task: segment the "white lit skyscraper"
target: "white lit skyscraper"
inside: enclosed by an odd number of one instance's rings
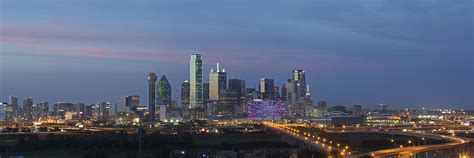
[[[216,70],[211,69],[211,71],[209,74],[209,99],[212,100],[216,101],[219,100],[219,95],[221,90],[226,89],[227,81],[227,79],[225,69],[220,70],[219,63],[217,63],[216,68]]]

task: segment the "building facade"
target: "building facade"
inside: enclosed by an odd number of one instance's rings
[[[217,63],[216,66],[216,70],[212,69],[211,70],[209,74],[209,99],[214,101],[219,100],[219,95],[221,90],[226,89],[227,81],[227,76],[225,70],[225,69],[220,70],[219,63]]]
[[[156,90],[157,92],[157,105],[164,105],[167,107],[169,107],[171,104],[172,92],[172,88],[165,75],[163,75],[158,83]]]
[[[266,99],[271,100],[275,99],[273,98],[274,96],[273,92],[274,86],[274,80],[272,79],[265,78],[261,78],[259,84],[259,89],[261,96],[260,98],[265,100]]]
[[[147,78],[149,89],[149,106],[148,108],[149,112],[148,121],[150,122],[154,122],[156,119],[155,113],[156,109],[155,106],[156,100],[156,85],[157,77],[155,73],[151,72],[150,72]]]
[[[201,54],[195,53],[190,56],[190,100],[190,108],[198,108],[203,109],[203,92],[202,71],[202,58]]]
[[[190,108],[190,84],[188,80],[185,80],[181,85],[181,107]]]

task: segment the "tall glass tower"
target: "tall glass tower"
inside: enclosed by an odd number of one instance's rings
[[[165,75],[163,75],[158,83],[157,88],[157,105],[164,105],[167,107],[169,107],[171,105],[171,101],[172,89],[170,84],[167,79]]]
[[[190,57],[190,108],[198,108],[202,109],[204,108],[203,103],[203,93],[202,72],[202,59],[201,54],[197,53],[193,53]]]

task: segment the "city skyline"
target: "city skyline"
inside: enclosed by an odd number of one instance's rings
[[[275,86],[280,86],[291,77],[291,70],[302,69],[306,71],[306,84],[311,85],[311,96],[314,101],[325,100],[330,105],[356,105],[373,106],[381,101],[400,108],[427,106],[431,108],[443,107],[472,109],[473,70],[472,49],[473,38],[472,23],[465,23],[473,13],[468,8],[470,1],[461,1],[455,4],[448,2],[392,2],[382,1],[374,4],[351,2],[348,7],[340,8],[337,2],[327,2],[314,5],[304,2],[297,2],[286,5],[261,2],[250,7],[234,4],[211,3],[216,9],[208,10],[206,5],[192,7],[176,2],[123,2],[102,10],[105,4],[96,2],[88,6],[90,11],[84,17],[82,5],[88,2],[72,2],[78,6],[52,2],[40,2],[33,8],[14,1],[2,1],[2,10],[0,32],[1,80],[0,84],[2,101],[7,101],[10,95],[16,95],[20,101],[31,95],[36,102],[46,101],[54,104],[60,101],[94,103],[101,101],[115,101],[124,96],[139,94],[143,104],[147,105],[147,85],[143,78],[149,72],[155,72],[158,76],[166,75],[171,84],[173,100],[180,100],[180,84],[189,78],[189,56],[193,50],[203,54],[203,82],[207,84],[209,71],[218,61],[228,69],[227,79],[244,79],[248,87],[258,86],[259,78],[275,79]],[[134,14],[116,13],[128,6],[138,11]],[[288,7],[286,14],[268,14]],[[250,12],[235,14],[230,12],[247,8]],[[387,10],[384,14],[372,15],[373,11]],[[351,19],[353,13],[358,13],[358,20]],[[335,14],[330,9],[347,11]],[[275,18],[260,23],[270,15]],[[173,11],[173,9],[190,9],[182,12]],[[203,11],[195,16],[189,16],[196,11]],[[162,15],[159,9],[164,9],[168,12]],[[93,22],[93,27],[88,27],[88,20]],[[236,26],[228,25],[235,20]],[[363,22],[375,21],[369,25]],[[403,7],[412,3],[408,9]],[[262,7],[269,11],[261,11]],[[116,18],[116,14],[124,18]],[[207,31],[210,27],[214,32]]]

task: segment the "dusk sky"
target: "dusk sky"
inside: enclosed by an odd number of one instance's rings
[[[286,79],[291,78],[291,69],[305,69],[314,102],[325,99],[331,106],[339,104],[351,106],[357,104],[369,107],[383,101],[391,108],[420,107],[444,108],[448,107],[474,109],[474,2],[470,0],[449,1],[445,0],[380,0],[366,1],[313,0],[279,1],[275,0],[261,1],[203,1],[199,0],[167,1],[64,0],[21,1],[15,0],[0,0],[0,101],[7,101],[9,95],[15,95],[22,99],[30,95],[36,102],[47,101],[51,104],[60,101],[94,103],[100,101],[118,102],[121,96],[140,94],[142,104],[147,106],[147,74],[152,71],[160,77],[165,74],[173,86],[173,99],[179,99],[181,82],[189,78],[189,55],[194,51],[202,53],[204,62],[203,75],[206,83],[211,68],[218,62],[228,71],[228,79],[239,78],[246,80],[247,87],[255,87],[260,77],[275,78],[275,85],[281,86]]]

